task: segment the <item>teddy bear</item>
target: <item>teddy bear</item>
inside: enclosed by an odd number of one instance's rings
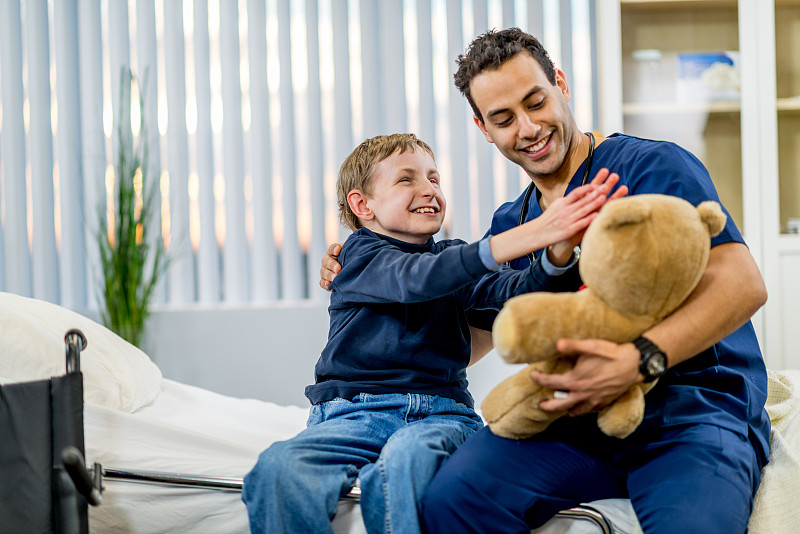
[[[566,413],[546,413],[538,407],[540,401],[553,397],[554,391],[541,386],[530,377],[530,370],[534,368],[546,373],[563,373],[573,366],[575,358],[557,353],[556,342],[561,338],[600,338],[619,343],[632,341],[678,308],[695,288],[705,270],[710,250],[710,239],[724,229],[726,217],[717,201],[704,201],[696,207],[684,199],[660,194],[642,194],[609,201],[584,233],[580,251],[579,271],[585,286],[576,292],[558,293],[539,292],[518,296],[508,300],[493,323],[493,340],[498,353],[507,363],[529,363],[526,368],[506,379],[491,391],[482,404],[482,414],[494,435],[520,440],[542,431],[552,422]],[[604,434],[620,438],[628,436],[641,423],[644,412],[644,395],[656,382],[636,385],[598,413],[597,424]]]

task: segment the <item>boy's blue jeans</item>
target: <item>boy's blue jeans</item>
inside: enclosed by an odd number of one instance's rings
[[[335,513],[338,501],[359,478],[362,491],[361,510],[368,533],[420,533],[419,508],[420,499],[439,466],[470,435],[484,425],[473,409],[451,399],[421,394],[394,394],[376,395],[363,393],[351,400],[338,398],[312,407],[306,429],[290,440],[275,443],[261,454],[256,465],[245,478],[242,497],[247,507],[252,533],[332,533],[331,520]]]

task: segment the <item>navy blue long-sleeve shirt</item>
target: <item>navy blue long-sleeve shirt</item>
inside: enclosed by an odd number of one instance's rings
[[[480,260],[477,243],[471,244],[458,240],[429,241],[423,245],[410,244],[361,228],[347,239],[339,256],[342,269],[331,284],[330,323],[328,341],[315,368],[316,383],[307,387],[305,393],[313,405],[338,397],[351,398],[361,393],[419,393],[449,397],[472,407],[473,401],[467,390],[466,368],[469,362],[471,349],[467,311],[486,309],[499,310],[507,299],[520,294],[540,290],[553,290],[558,277],[546,274],[539,260],[520,272],[506,267],[492,272]]]

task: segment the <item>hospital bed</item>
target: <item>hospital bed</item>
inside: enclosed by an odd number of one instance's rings
[[[98,324],[78,314],[46,302],[0,292],[0,384],[40,379],[63,374],[64,333],[73,327],[81,330],[89,342],[80,359],[84,383],[84,423],[86,464],[99,464],[103,474],[102,505],[89,508],[89,527],[92,532],[111,534],[185,532],[216,534],[249,532],[245,508],[240,499],[241,478],[254,465],[259,453],[275,441],[287,439],[304,428],[308,409],[228,396],[164,378],[156,364],[140,351]],[[537,534],[614,532],[629,533],[642,532],[627,500],[614,499],[589,503],[577,509],[563,512],[538,530]],[[766,528],[751,525],[751,532],[792,532],[789,526],[782,530],[770,521],[774,511],[761,496],[766,486],[773,484],[775,498],[785,498],[787,485],[800,481],[799,432],[779,437],[790,463],[780,470],[765,469],[764,484],[756,502],[757,518]],[[340,501],[333,527],[338,534],[365,533],[356,496]],[[782,418],[800,427],[799,408],[793,408],[800,397],[785,378],[775,397]],[[794,526],[800,518],[797,506],[786,504],[784,519]],[[179,479],[159,480],[165,474]],[[792,501],[798,496],[789,492]]]

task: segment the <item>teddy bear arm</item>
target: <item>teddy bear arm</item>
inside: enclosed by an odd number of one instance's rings
[[[493,340],[498,352],[507,363],[529,363],[551,359],[557,355],[556,342],[560,337],[581,337],[588,325],[581,318],[594,315],[596,307],[601,303],[585,291],[578,293],[532,293],[509,300],[496,318],[493,328]]]
[[[529,363],[548,360],[559,356],[556,347],[557,339],[564,338],[578,339],[599,338],[621,343],[633,340],[656,322],[653,318],[641,316],[631,317],[619,313],[609,307],[588,289],[577,293],[553,294],[544,293],[527,295],[510,300],[498,316],[493,327],[493,339],[499,354],[507,363]]]

